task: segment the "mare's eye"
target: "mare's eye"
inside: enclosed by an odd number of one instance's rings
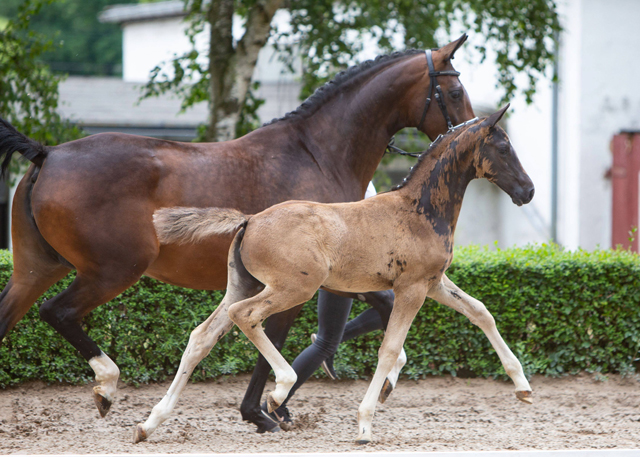
[[[508,145],[505,145],[498,148],[498,152],[502,155],[506,155],[509,153],[510,149]]]
[[[457,99],[461,98],[462,94],[462,91],[460,90],[454,90],[449,93],[451,98],[456,99]]]

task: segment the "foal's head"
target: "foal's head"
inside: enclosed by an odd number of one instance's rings
[[[507,106],[483,120],[478,126],[481,139],[475,153],[474,161],[477,178],[485,178],[494,183],[509,195],[514,203],[519,206],[529,203],[533,197],[535,189],[531,180],[523,168],[515,152],[505,131],[497,124],[509,106]]]

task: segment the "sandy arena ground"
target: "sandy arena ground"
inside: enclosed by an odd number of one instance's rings
[[[378,407],[374,423],[374,443],[364,446],[354,444],[356,433],[356,410],[369,383],[362,381],[344,381],[336,382],[313,380],[302,387],[290,405],[297,423],[293,431],[259,435],[254,433],[255,427],[242,421],[238,409],[249,378],[245,376],[189,385],[172,418],[159,427],[147,442],[135,445],[131,442],[134,424],[143,421],[168,388],[168,383],[149,385],[138,388],[122,385],[112,410],[105,419],[100,419],[91,397],[91,386],[51,386],[35,383],[0,391],[0,454],[126,453],[294,452],[411,451],[640,448],[640,383],[638,378],[611,376],[607,378],[585,375],[555,379],[536,377],[531,382],[534,392],[534,406],[529,406],[516,400],[510,383],[482,379],[434,378],[418,381],[403,380],[386,404]]]

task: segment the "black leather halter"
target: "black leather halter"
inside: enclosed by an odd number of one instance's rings
[[[454,70],[436,71],[433,62],[431,49],[425,51],[426,58],[429,72],[430,82],[429,86],[430,90],[429,94],[426,100],[422,115],[417,127],[420,128],[425,120],[434,92],[436,99],[447,124],[448,132],[454,128],[452,123],[445,104],[444,97],[441,87],[437,82],[437,76],[460,76],[459,72]],[[419,157],[419,154],[406,152],[394,145],[395,138],[392,137],[385,152],[388,153],[393,153],[415,157]]]

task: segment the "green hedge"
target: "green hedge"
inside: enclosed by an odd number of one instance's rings
[[[492,313],[505,340],[523,364],[526,373],[555,376],[585,370],[606,373],[633,373],[640,346],[640,263],[637,255],[623,251],[565,252],[554,246],[543,245],[524,248],[493,251],[476,247],[459,249],[448,276],[465,291],[483,301]],[[191,330],[211,313],[222,297],[222,292],[194,291],[166,285],[144,277],[138,284],[107,304],[96,309],[86,321],[86,328],[102,349],[116,361],[126,382],[141,383],[166,379],[175,372]],[[483,333],[464,317],[444,306],[427,301],[414,322],[405,346],[409,360],[403,372],[412,378],[443,373],[505,377],[499,360]],[[92,380],[93,375],[85,360],[51,328],[40,321],[35,305],[0,346],[0,386],[4,387],[33,379],[79,383]],[[198,367],[194,376],[196,380],[249,371],[254,367],[257,351],[235,327]],[[374,369],[382,333],[375,332],[341,346],[335,362],[341,377],[357,378],[368,375]],[[309,338],[316,326],[315,300],[306,305],[291,332],[284,353],[289,361],[310,343]],[[12,270],[11,255],[4,251],[0,256],[0,284],[6,284]],[[62,290],[73,279],[71,275],[50,290],[38,303]],[[355,302],[353,316],[365,309],[366,305]]]

